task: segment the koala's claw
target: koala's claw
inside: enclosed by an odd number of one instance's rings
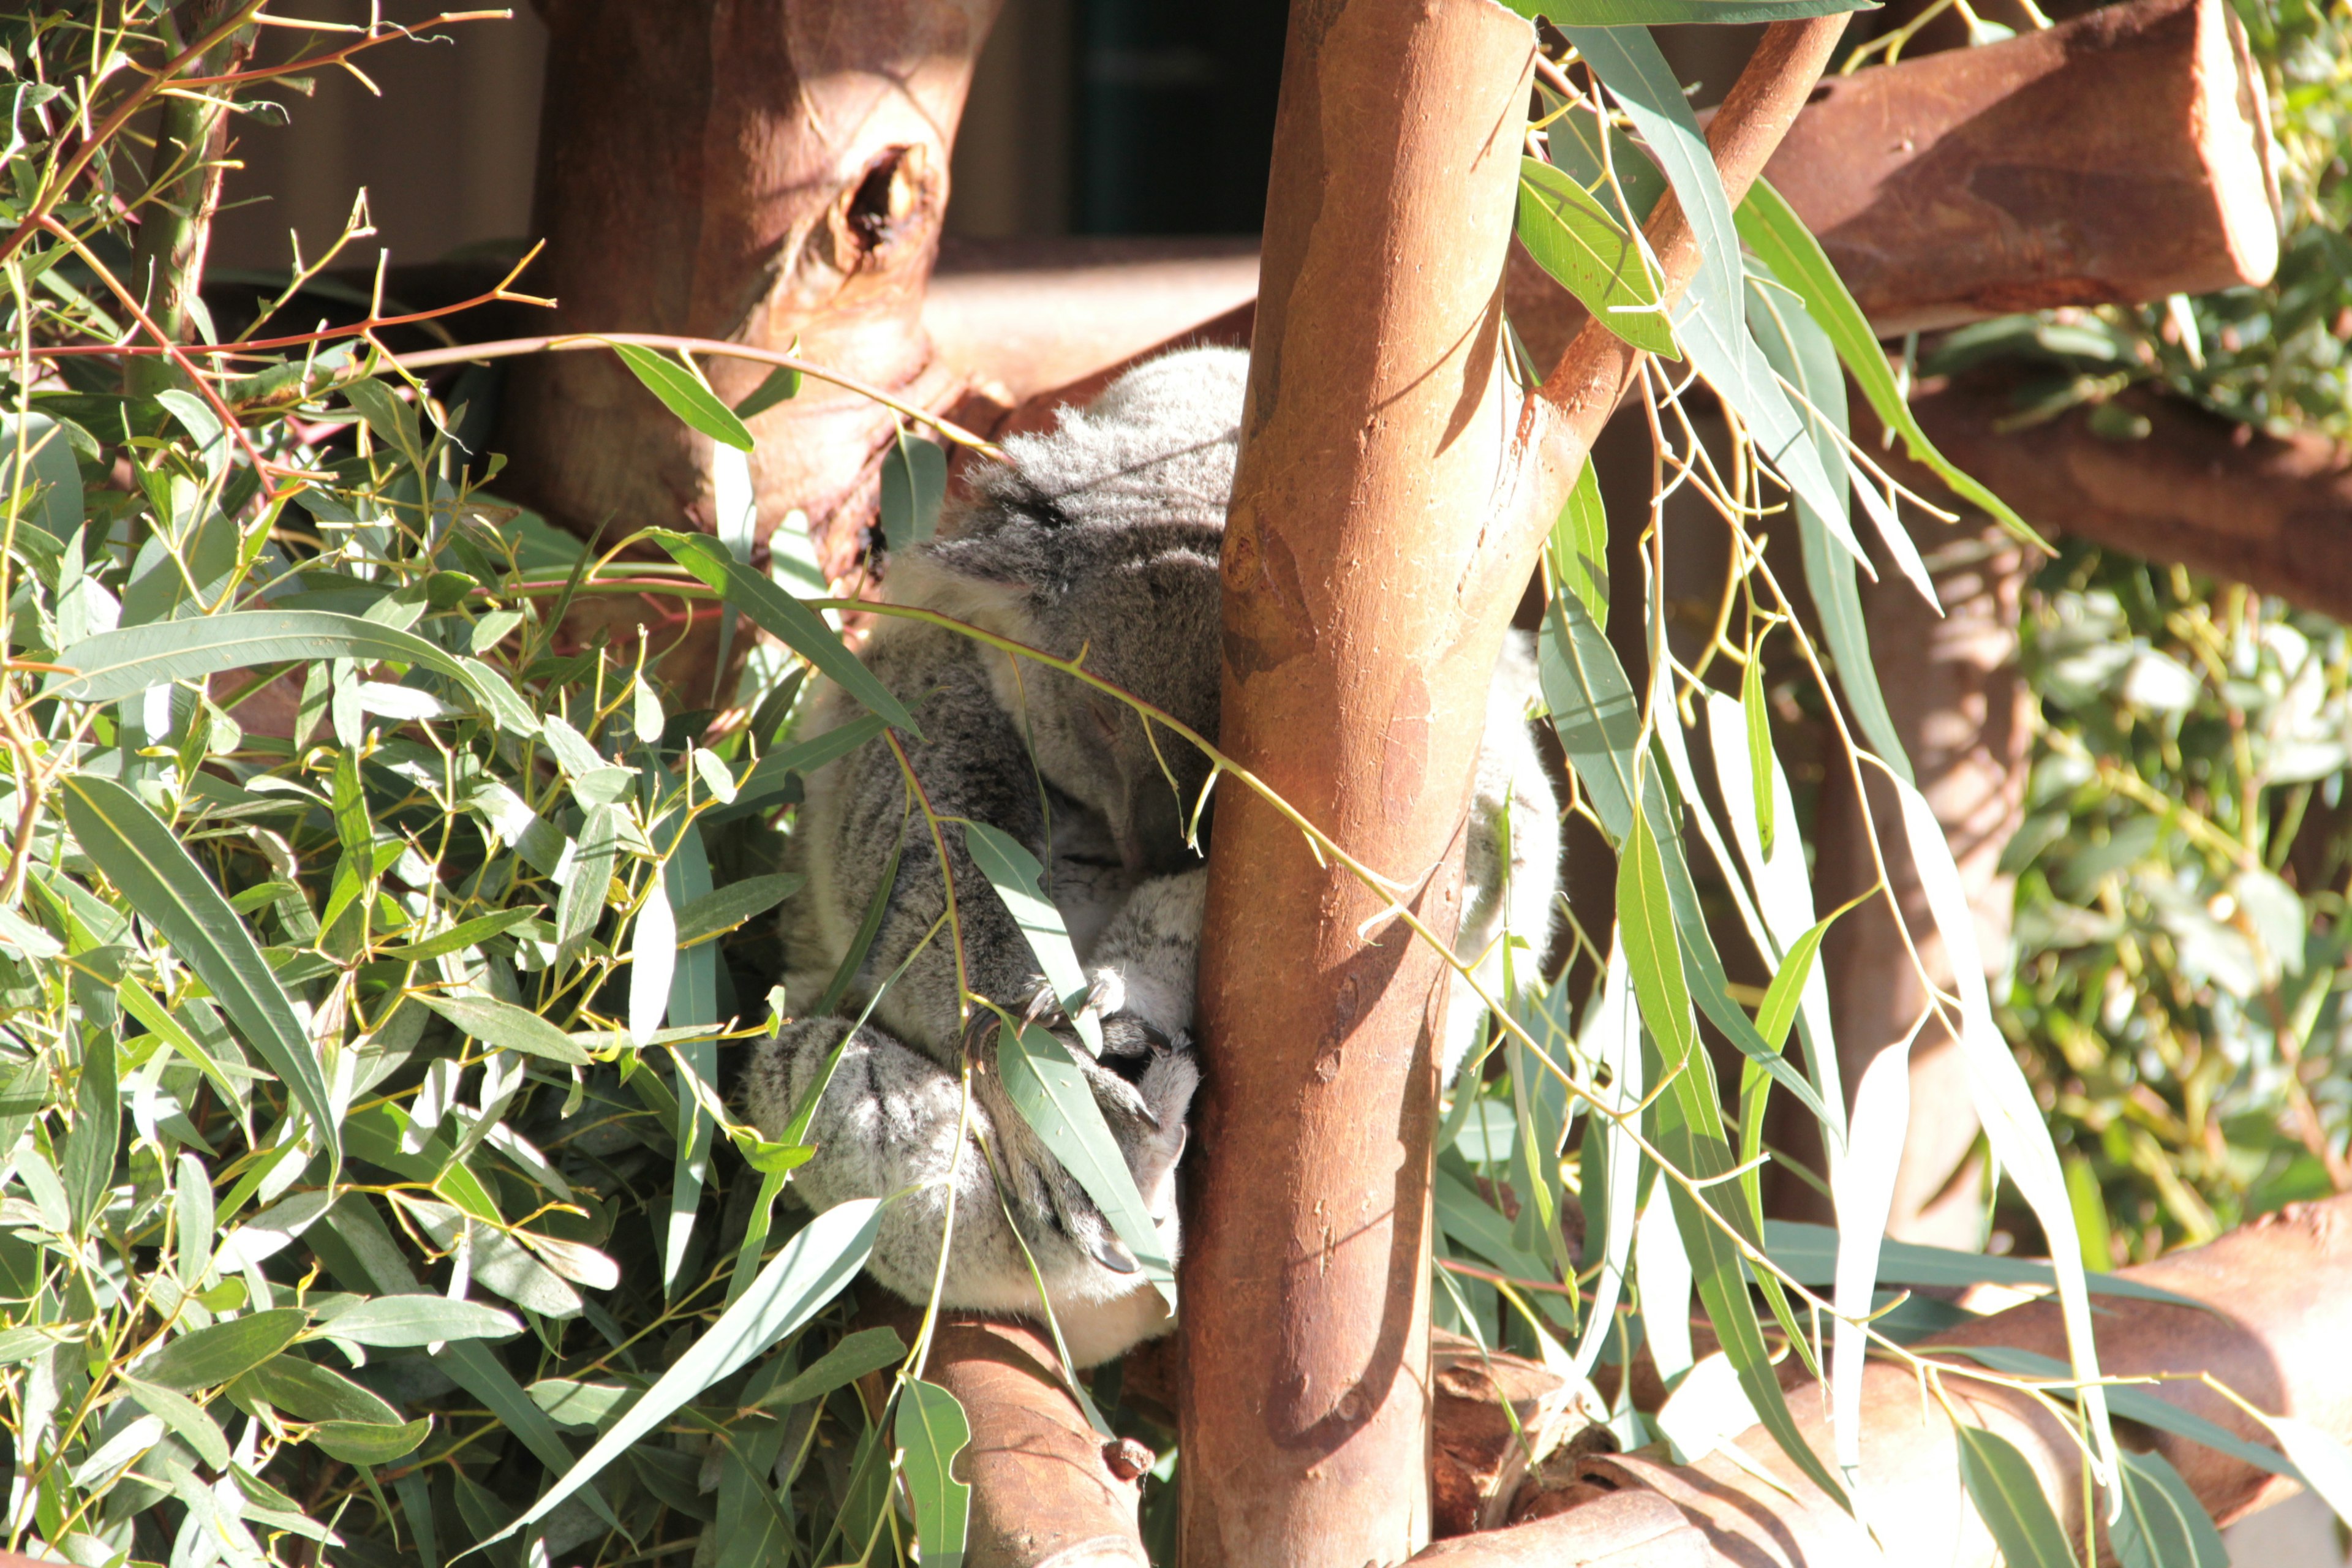
[[[1094,1260],[1113,1273],[1124,1276],[1133,1275],[1140,1271],[1140,1265],[1130,1250],[1115,1236],[1098,1234],[1085,1239],[1083,1244]]]

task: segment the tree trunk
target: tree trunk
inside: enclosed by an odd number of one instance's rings
[[[1503,618],[1466,618],[1454,595],[1507,475],[1508,418],[1498,373],[1501,281],[1533,52],[1527,23],[1482,0],[1357,0],[1338,8],[1295,7],[1286,52],[1243,453],[1223,549],[1225,672],[1220,743],[1362,862],[1407,884],[1405,905],[1448,938],[1456,914],[1464,808]],[[1202,966],[1202,1026],[1211,1055],[1183,1272],[1183,1541],[1192,1568],[1396,1563],[1426,1540],[1428,1170],[1437,1085],[1432,1048],[1438,960],[1394,921],[1358,937],[1383,901],[1314,853],[1286,819],[1230,783],[1221,799]]]
[[[1397,900],[1443,940],[1454,925],[1466,798],[1495,655],[1549,525],[1633,373],[1634,351],[1596,323],[1578,335],[1542,387],[1513,409],[1499,373],[1502,277],[1533,40],[1524,24],[1481,0],[1355,0],[1326,12],[1294,10],[1286,59],[1243,449],[1224,547],[1223,748],[1364,865],[1394,880]],[[1210,1065],[1183,1276],[1186,1369],[1180,1399],[1185,1554],[1199,1565],[1392,1563],[1426,1540],[1428,1193],[1438,962],[1374,894],[1307,846],[1286,816],[1231,785],[1220,812],[1202,961],[1202,1023]],[[1845,23],[1843,16],[1772,26],[1708,134],[1727,188],[1736,202],[1785,132]],[[1691,227],[1669,195],[1644,226],[1674,300],[1698,261]]]
[[[952,389],[920,322],[945,205],[952,137],[976,56],[1001,0],[683,0],[656,7],[623,0],[539,0],[551,33],[538,178],[537,226],[550,243],[544,269],[531,279],[560,300],[558,331],[673,331],[801,353],[918,404],[944,404]],[[686,429],[609,354],[560,354],[523,360],[511,380],[499,447],[510,455],[513,495],[577,530],[711,526],[709,440]],[[835,565],[855,553],[896,419],[866,398],[811,380],[796,397],[752,421],[760,535],[800,507]],[[722,359],[707,367],[715,390],[731,405],[763,381],[765,366]]]

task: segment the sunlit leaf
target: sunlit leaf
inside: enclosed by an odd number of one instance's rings
[[[855,1200],[822,1213],[784,1247],[748,1289],[679,1355],[647,1391],[502,1534],[538,1521],[687,1402],[765,1351],[822,1310],[862,1268],[880,1226],[881,1205],[875,1200]]]
[[[747,453],[754,449],[755,442],[740,416],[719,399],[698,372],[685,363],[644,345],[612,342],[609,346],[648,390],[692,429]]]
[[[919,736],[921,732],[906,709],[842,643],[838,635],[814,611],[747,566],[734,562],[716,541],[703,535],[649,529],[646,536],[741,612],[809,661],[856,700],[892,725]]]
[[[1587,308],[1598,321],[1634,347],[1672,359],[1679,359],[1671,325],[1661,302],[1659,281],[1641,247],[1599,199],[1561,171],[1535,158],[1522,157],[1515,234],[1530,257]]]
[[[288,1086],[305,1112],[331,1167],[341,1164],[341,1132],[319,1061],[304,1028],[246,925],[193,862],[179,839],[134,795],[111,780],[83,775],[65,779],[61,807],[79,844],[128,900],[168,941],[177,957],[203,980],[242,1036]]]
[[[895,1427],[925,1568],[960,1568],[963,1560],[971,1488],[953,1476],[953,1461],[971,1441],[971,1429],[961,1405],[947,1389],[919,1379],[908,1380],[903,1390]]]
[[[1993,1433],[1962,1425],[1956,1427],[1960,1477],[1979,1515],[2000,1548],[2007,1568],[2078,1568],[2064,1532],[2029,1461],[2011,1441]]]

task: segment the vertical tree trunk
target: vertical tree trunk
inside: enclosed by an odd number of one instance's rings
[[[919,317],[947,201],[950,151],[973,62],[1001,0],[538,0],[551,34],[538,179],[538,227],[550,243],[544,271],[531,279],[560,300],[558,330],[670,331],[789,349],[919,403],[945,401],[950,376],[935,360]],[[711,526],[709,441],[685,429],[609,355],[567,353],[522,361],[513,379],[499,446],[514,461],[508,490],[573,527]],[[856,531],[830,525],[869,518],[879,454],[893,435],[894,416],[863,397],[810,381],[797,397],[751,422],[761,445],[752,460],[761,536],[797,506],[840,564],[856,547]],[[719,361],[707,367],[715,389],[731,404],[754,390],[766,372],[751,362]]]
[[[1457,909],[1464,806],[1504,616],[1468,615],[1459,595],[1513,460],[1498,360],[1502,276],[1534,46],[1528,24],[1486,0],[1358,0],[1292,9],[1277,126],[1243,452],[1223,551],[1225,647],[1222,744],[1358,858],[1410,885],[1402,900],[1449,936]],[[1202,1026],[1212,1055],[1183,1277],[1182,1497],[1185,1558],[1195,1568],[1395,1563],[1426,1542],[1428,1163],[1437,1082],[1432,1049],[1438,960],[1394,920],[1358,934],[1384,901],[1315,855],[1287,820],[1230,782],[1221,796],[1202,973]]]

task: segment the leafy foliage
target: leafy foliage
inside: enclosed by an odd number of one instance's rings
[[[381,351],[370,322],[256,346],[257,321],[158,327],[129,285],[143,225],[201,159],[203,107],[395,37],[378,28],[283,66],[247,67],[247,4],[188,39],[144,8],[88,7],[7,24],[15,93],[0,254],[9,292],[0,738],[0,1398],[11,1436],[5,1540],[90,1562],[642,1561],[708,1548],[746,1563],[956,1559],[968,1514],[967,1415],[891,1330],[849,1331],[849,1295],[880,1212],[870,1201],[810,1218],[779,1202],[809,1146],[739,1124],[721,1096],[729,1054],[765,1031],[779,832],[807,770],[908,718],[850,656],[802,559],[751,566],[746,530],[643,535],[647,559],[617,565],[496,500],[497,464],[457,441],[464,413]],[[1551,227],[1563,279],[1602,307],[1656,300],[1627,216],[1669,182],[1705,226],[1708,269],[1670,338],[1739,421],[1740,460],[1718,476],[1655,364],[1643,389],[1664,460],[1713,500],[1740,545],[1715,644],[1694,668],[1670,656],[1655,579],[1612,587],[1598,492],[1580,487],[1555,534],[1542,658],[1546,708],[1576,773],[1575,809],[1621,858],[1615,900],[1555,975],[1533,953],[1495,1008],[1500,1070],[1453,1096],[1436,1177],[1441,1319],[1582,1373],[1645,1335],[1689,1395],[1682,1413],[1749,1409],[1835,1494],[1840,1481],[1800,1437],[1770,1363],[1781,1352],[1822,1363],[1819,1322],[1902,1353],[1891,1318],[1867,1323],[1883,1260],[1873,1226],[1836,1242],[1832,1287],[1763,1222],[1754,1169],[1769,1096],[1787,1092],[1824,1121],[1840,1199],[1866,1208],[1898,1152],[1883,1131],[1844,1127],[1798,819],[1750,672],[1768,639],[1805,636],[1751,530],[1790,496],[1839,686],[1864,735],[1851,755],[1901,780],[1853,608],[1854,500],[1889,544],[1905,537],[1882,479],[1844,440],[1840,358],[1878,398],[1894,377],[1832,277],[1762,209],[1748,215],[1753,264],[1680,91],[1639,26],[1572,28],[1598,80],[1583,102],[1555,93],[1521,221]],[[1147,1254],[1123,1173],[1050,1050],[1006,1029],[1013,1098]],[[677,342],[609,344],[679,418],[719,442],[714,468],[740,497],[747,417],[797,390],[797,363],[730,411]],[[664,645],[710,612],[769,634],[721,712],[659,679]],[[940,448],[905,437],[892,455],[886,521],[899,542],[929,533],[942,494]],[[1735,992],[1693,873],[1703,849],[1775,979],[1759,999]],[[235,77],[221,99],[181,93],[147,169],[118,135],[162,83],[203,69]],[[1994,1072],[1984,1108],[2013,1171],[2050,1161],[2029,1106]],[[793,734],[794,700],[817,672],[868,703],[870,718],[814,740]],[[1055,955],[1055,913],[1001,846],[989,876]],[[655,630],[630,642],[580,633],[577,605],[629,595]],[[1661,0],[1580,19],[1722,18],[1699,0]],[[1649,655],[1637,682],[1603,631],[1612,601]],[[1732,1120],[1699,1020],[1727,1040],[1740,1079]],[[1696,1296],[1726,1358],[1692,1366],[1686,1317]],[[2074,1223],[2056,1177],[2028,1191],[2053,1237]],[[1971,1047],[2007,1059],[1976,994],[1963,999]],[[2068,1368],[2031,1377],[2063,1387],[2096,1375],[2086,1331]],[[2081,1321],[2077,1247],[2047,1271]],[[1941,843],[1916,812],[1906,821],[1924,863]],[[1296,813],[1321,852],[1381,883]],[[1628,331],[1669,347],[1655,310]],[[1839,1390],[1841,1460],[1856,1405]]]

